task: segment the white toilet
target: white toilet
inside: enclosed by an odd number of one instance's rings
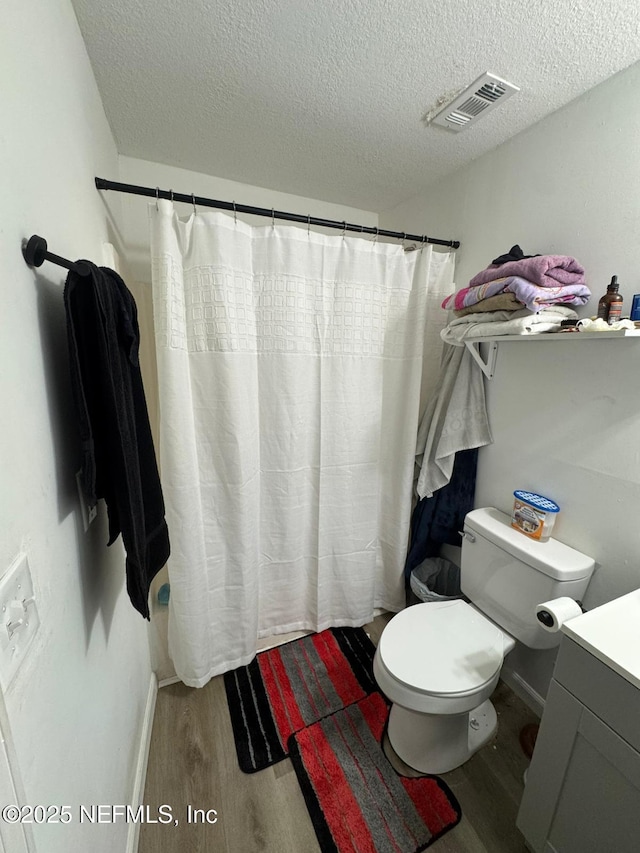
[[[411,606],[394,616],[382,633],[374,659],[374,675],[381,690],[392,702],[387,734],[393,750],[409,766],[422,773],[445,773],[464,763],[493,736],[497,725],[496,713],[489,699],[498,681],[504,657],[514,648],[516,639],[531,648],[542,649],[558,645],[561,634],[545,632],[536,618],[536,605],[563,596],[581,600],[594,569],[593,559],[551,538],[545,543],[530,539],[510,526],[510,517],[492,507],[474,510],[465,517],[461,565],[461,588],[470,603],[460,600],[427,603]]]

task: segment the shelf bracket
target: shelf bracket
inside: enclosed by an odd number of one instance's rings
[[[494,375],[497,356],[498,345],[497,341],[492,341],[486,342],[488,346],[487,358],[483,360],[480,350],[481,343],[473,341],[464,341],[466,348],[479,366],[483,373],[488,379],[492,379]]]

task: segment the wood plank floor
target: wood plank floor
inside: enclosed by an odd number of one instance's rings
[[[238,768],[222,677],[216,677],[199,691],[177,683],[160,690],[156,709],[144,799],[152,814],[162,804],[169,805],[180,825],[146,824],[141,827],[139,853],[318,853],[319,846],[289,759],[253,775],[243,774]],[[520,853],[527,850],[514,822],[523,789],[523,774],[528,762],[520,750],[518,734],[524,724],[537,721],[534,714],[501,681],[492,698],[498,714],[498,735],[463,766],[443,776],[460,803],[464,817],[458,826],[433,845],[434,853]],[[187,805],[204,810],[216,809],[217,823],[187,823]],[[375,644],[389,617],[381,616],[365,627]]]

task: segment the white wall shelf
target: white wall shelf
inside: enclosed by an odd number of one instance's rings
[[[492,379],[494,375],[497,357],[498,345],[501,342],[515,341],[522,342],[559,341],[563,342],[567,341],[621,338],[640,338],[640,329],[628,330],[623,329],[604,332],[559,333],[549,332],[537,334],[511,335],[477,338],[463,341],[466,347],[487,378]],[[481,352],[479,344],[488,344],[488,350],[484,358]]]

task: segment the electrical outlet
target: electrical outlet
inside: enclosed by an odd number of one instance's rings
[[[78,471],[76,474],[76,479],[82,515],[84,531],[87,532],[90,524],[94,521],[97,516],[97,504],[91,507],[86,500],[82,483],[82,472]]]
[[[26,654],[40,623],[33,590],[33,586],[26,554],[21,553],[0,581],[0,683],[6,691]]]

